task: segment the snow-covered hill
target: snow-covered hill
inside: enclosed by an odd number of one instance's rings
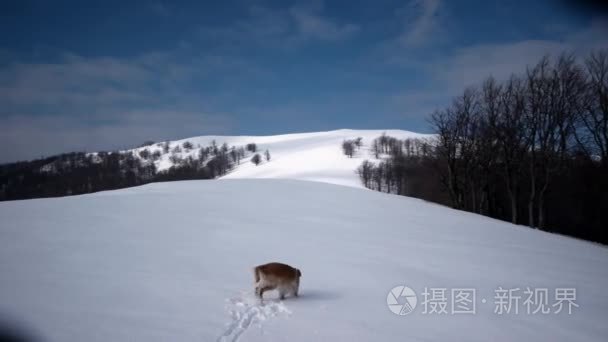
[[[80,196],[0,203],[0,321],[13,319],[45,341],[487,341],[605,341],[608,333],[605,322],[608,309],[608,248],[592,243],[554,235],[409,198],[324,183],[289,180],[228,180],[190,181],[152,184],[139,187]],[[302,269],[300,297],[279,302],[274,293],[261,305],[253,296],[253,265],[280,260]],[[388,303],[390,289],[405,284],[417,293],[417,307],[409,315],[397,316],[389,309],[402,304]],[[476,313],[452,313],[453,289],[475,289]],[[561,313],[557,313],[555,290],[576,290],[571,315],[565,301]],[[499,304],[504,290],[513,290],[511,298],[522,297],[508,309]],[[525,292],[528,288],[540,294],[527,314]],[[434,293],[432,302],[424,304],[424,288]],[[433,307],[441,311],[444,304],[447,314],[430,313]],[[278,144],[274,149],[278,160],[281,154]],[[293,149],[303,143],[293,138]],[[454,306],[459,311],[466,301]]]
[[[209,146],[214,142],[219,146],[225,143],[229,146],[243,146],[249,143],[255,143],[261,153],[268,149],[272,159],[257,166],[249,162],[249,158],[244,159],[227,175],[222,179],[249,178],[274,178],[308,180],[318,181],[356,187],[362,187],[361,183],[355,173],[356,168],[360,165],[363,159],[374,159],[369,150],[369,146],[373,140],[385,133],[390,136],[400,139],[412,138],[430,140],[434,135],[422,134],[400,130],[360,130],[343,129],[327,132],[300,133],[269,136],[207,136],[195,137],[169,142],[168,150],[172,151],[177,146],[181,146],[188,141],[195,147],[190,150],[181,149],[176,155],[183,159],[190,156],[197,158],[199,148]],[[169,158],[175,153],[163,153],[162,143],[130,150],[138,157],[140,151],[147,149],[151,154],[157,151],[162,154],[155,163],[158,171],[166,170],[175,164]],[[347,157],[342,151],[341,145],[344,140],[356,139],[362,137],[363,147],[358,150],[354,158]]]

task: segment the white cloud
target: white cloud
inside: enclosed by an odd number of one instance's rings
[[[396,109],[402,112],[402,117],[422,116],[430,114],[434,110],[448,104],[452,98],[469,86],[479,86],[485,78],[492,76],[498,80],[507,79],[512,74],[523,74],[528,66],[535,65],[545,54],[555,57],[562,53],[573,53],[582,60],[590,51],[608,47],[608,19],[594,19],[585,27],[572,31],[564,31],[560,38],[541,40],[523,40],[499,43],[470,45],[451,50],[444,49],[439,53],[429,52],[419,55],[409,49],[405,49],[393,39],[383,42],[365,63],[373,65],[373,61],[382,59],[383,63],[378,67],[387,70],[411,71],[421,75],[414,84],[406,84],[390,98]]]
[[[0,127],[0,162],[6,162],[30,159],[73,151],[96,151],[129,148],[148,140],[160,141],[207,134],[217,134],[228,133],[235,124],[229,116],[184,110],[169,110],[142,109],[138,110],[106,112],[104,116],[88,120],[80,120],[72,116],[58,115],[37,117],[33,116],[13,116],[3,119],[3,123]]]
[[[8,107],[24,105],[32,106],[39,105],[93,105],[116,104],[139,100],[142,92],[135,90],[151,79],[153,73],[140,64],[111,58],[85,59],[71,54],[61,62],[55,63],[14,63],[0,69],[0,102],[4,104],[0,111],[4,110]]]
[[[450,58],[434,67],[435,77],[447,87],[456,91],[462,90],[466,87],[478,84],[490,75],[498,79],[505,79],[514,73],[521,73],[526,70],[526,66],[534,63],[547,54],[557,54],[566,49],[567,45],[554,41],[529,40],[503,44],[485,44],[458,49]]]
[[[438,61],[428,66],[439,82],[447,86],[451,90],[459,91],[468,86],[479,84],[482,80],[491,75],[498,79],[507,79],[512,73],[519,74],[525,72],[527,66],[533,65],[546,55],[556,56],[562,53],[575,52],[578,58],[583,58],[592,50],[608,47],[608,21],[600,20],[594,20],[586,28],[564,35],[562,39],[550,40],[526,40],[495,44],[484,44],[470,46],[458,49],[453,53]]]
[[[208,133],[227,133],[237,124],[231,115],[220,115],[212,109],[218,103],[234,100],[232,95],[219,90],[212,95],[201,94],[189,84],[193,79],[199,82],[215,80],[220,75],[226,87],[249,78],[253,80],[266,77],[264,72],[242,60],[210,55],[199,58],[186,58],[174,53],[155,53],[128,59],[103,57],[87,58],[74,55],[66,55],[56,63],[11,63],[0,68],[0,114],[4,121],[0,128],[0,162],[8,161],[76,150],[112,149],[137,144],[145,140],[177,138]]]

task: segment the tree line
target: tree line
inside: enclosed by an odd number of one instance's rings
[[[147,142],[134,151],[88,153],[82,152],[69,153],[31,161],[19,162],[0,165],[0,200],[10,200],[73,195],[140,185],[152,182],[197,179],[213,179],[227,174],[246,157],[253,153],[252,162],[257,165],[262,161],[255,143],[250,143],[244,146],[229,146],[225,143],[219,146],[214,140],[210,146],[196,147],[191,142],[187,141],[181,144],[172,145],[168,142],[159,143]],[[172,166],[168,169],[160,171],[156,169],[156,162],[164,156],[171,162]],[[270,160],[270,153],[267,149],[264,154],[267,162]]]
[[[366,160],[358,167],[357,172],[364,186],[374,190],[401,195],[422,197],[428,200],[437,200],[436,195],[442,190],[428,186],[431,184],[421,177],[429,173],[427,169],[432,165],[428,162],[432,156],[432,141],[421,139],[409,138],[402,140],[383,134],[371,142],[370,152],[379,162],[374,162]]]
[[[446,107],[433,113],[429,120],[437,136],[437,142],[421,155],[409,156],[399,151],[404,144],[387,137],[375,141],[371,148],[375,154],[388,153],[389,157],[378,164],[366,162],[358,169],[365,186],[379,190],[421,197],[461,209],[528,226],[608,243],[608,141],[608,52],[600,51],[591,54],[580,63],[572,54],[563,54],[553,59],[545,57],[522,72],[501,82],[489,76],[480,86],[467,88]],[[406,188],[413,182],[422,182],[418,189]],[[433,195],[432,189],[440,189]]]
[[[144,163],[132,153],[118,153],[102,152],[95,154],[89,154],[82,152],[74,152],[32,161],[20,162],[0,165],[0,200],[9,200],[74,195],[106,190],[116,189],[148,183],[154,179],[156,173],[156,169],[153,163]]]

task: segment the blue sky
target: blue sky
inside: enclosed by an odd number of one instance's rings
[[[453,95],[491,75],[499,79],[520,71],[543,55],[570,51],[582,56],[594,49],[608,47],[608,25],[605,8],[573,5],[576,1],[457,1],[435,0],[389,1],[191,1],[22,1],[1,3],[0,9],[0,163],[77,150],[106,150],[132,146],[147,140],[167,140],[207,134],[245,134],[260,135],[345,128],[396,128],[428,132],[427,116],[435,109],[449,102]]]

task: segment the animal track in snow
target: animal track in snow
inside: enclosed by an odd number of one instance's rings
[[[240,297],[227,300],[228,304],[228,311],[231,317],[231,321],[227,325],[223,333],[218,337],[217,342],[238,342],[241,336],[252,324],[257,323],[261,324],[263,321],[281,314],[285,314],[289,315],[291,313],[287,307],[281,302],[269,300],[261,302],[256,298],[251,298],[251,296],[244,295]]]

